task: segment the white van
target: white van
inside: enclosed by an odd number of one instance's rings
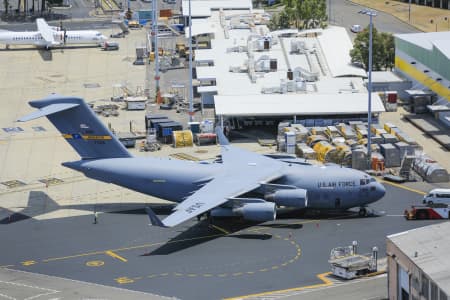
[[[438,203],[439,204],[445,204],[450,205],[450,189],[434,189],[424,196],[423,202],[424,204],[428,204],[430,205]]]

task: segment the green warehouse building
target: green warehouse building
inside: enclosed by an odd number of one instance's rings
[[[433,94],[433,107],[428,106],[440,121],[450,128],[450,32],[433,32],[431,33],[398,34],[394,35],[395,39],[395,68],[396,72],[408,78],[412,81],[414,90],[422,90]]]

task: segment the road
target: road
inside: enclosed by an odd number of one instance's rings
[[[333,0],[328,0],[331,5],[331,24],[335,25],[342,26],[348,29],[354,24],[359,24],[365,27],[369,24],[369,16],[357,13],[361,10],[365,8],[365,7],[355,4],[349,1]],[[373,23],[375,27],[378,30],[382,32],[395,33],[410,33],[419,32],[417,29],[405,23],[386,13],[378,12],[376,17],[373,18]]]

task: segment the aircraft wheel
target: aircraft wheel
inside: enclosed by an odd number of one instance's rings
[[[366,208],[362,207],[361,207],[358,213],[359,216],[361,217],[365,217],[367,216],[367,212]]]

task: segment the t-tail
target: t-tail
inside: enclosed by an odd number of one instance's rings
[[[29,104],[33,107],[40,109],[17,120],[23,122],[46,116],[49,120],[62,134],[62,135],[80,156],[83,160],[92,159],[133,157],[104,124],[98,118],[93,110],[85,103],[83,99],[77,97],[63,96],[53,94],[43,99],[30,101]]]

